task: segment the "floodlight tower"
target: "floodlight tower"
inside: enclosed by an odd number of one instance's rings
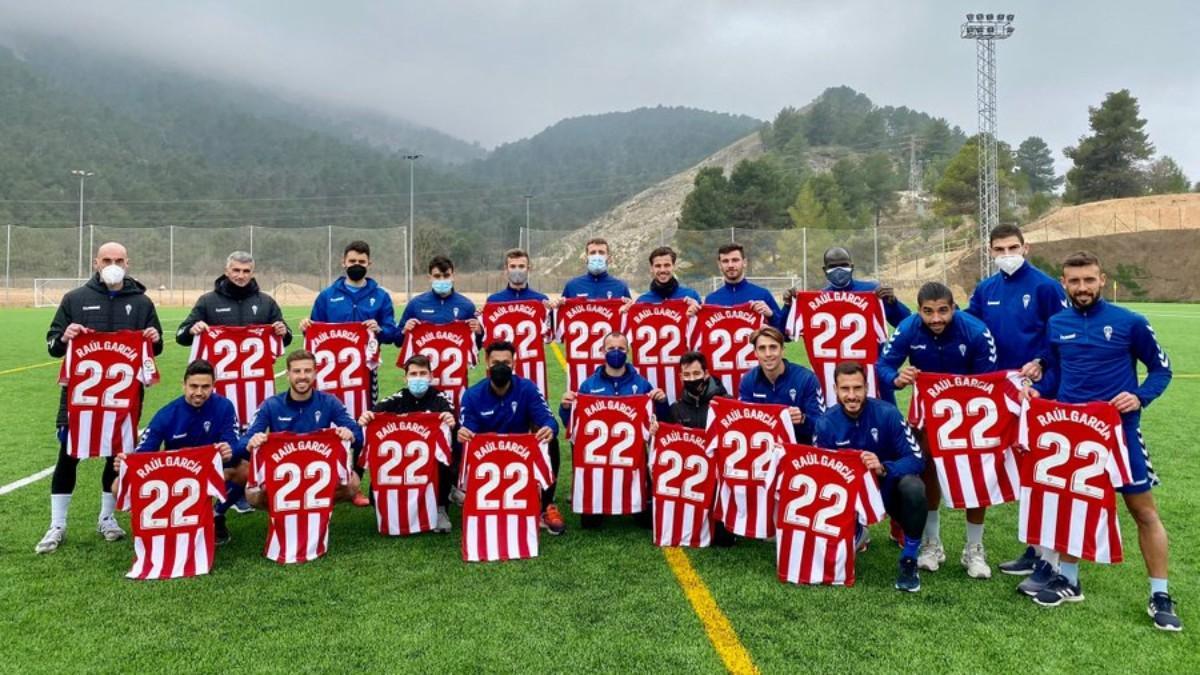
[[[997,40],[1008,39],[1015,30],[1012,24],[1014,14],[975,13],[966,15],[966,22],[961,25],[960,38],[976,40],[977,49],[978,170],[978,226],[981,238],[980,255],[980,279],[987,277],[990,272],[990,257],[987,250],[988,232],[999,223],[998,153],[997,130],[997,88],[995,44]]]

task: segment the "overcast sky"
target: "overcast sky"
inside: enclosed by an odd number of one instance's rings
[[[1067,166],[1059,151],[1087,131],[1087,106],[1099,104],[1106,92],[1128,87],[1140,101],[1148,131],[1159,152],[1176,157],[1192,180],[1200,179],[1200,58],[1195,47],[1200,23],[1194,3],[1155,0],[1071,2],[1014,0],[991,6],[960,2],[758,1],[666,0],[377,2],[292,0],[227,2],[0,0],[0,27],[89,42],[176,63],[186,68],[392,113],[488,146],[529,136],[565,117],[661,104],[691,106],[770,119],[784,105],[803,105],[828,86],[846,84],[869,95],[877,104],[904,105],[945,117],[971,134],[976,128],[974,46],[957,35],[966,11],[1001,11],[1016,13],[1016,35],[998,45],[1000,137],[1015,144],[1031,134],[1046,138],[1062,170]]]

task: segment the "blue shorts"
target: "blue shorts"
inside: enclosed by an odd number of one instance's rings
[[[1134,413],[1121,416],[1126,446],[1128,451],[1130,469],[1133,482],[1116,490],[1124,494],[1138,494],[1146,492],[1160,483],[1157,475],[1152,466],[1148,450],[1144,442],[1140,425],[1140,414]]]

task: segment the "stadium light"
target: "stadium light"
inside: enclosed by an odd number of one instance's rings
[[[78,177],[80,182],[79,195],[78,234],[78,256],[77,279],[83,278],[84,257],[83,238],[84,183],[86,178],[96,175],[94,171],[75,169],[70,171],[70,175]]]

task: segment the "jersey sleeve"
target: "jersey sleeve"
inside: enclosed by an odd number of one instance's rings
[[[911,340],[911,335],[915,332],[905,325],[901,325],[896,328],[888,342],[884,345],[876,364],[877,375],[880,381],[888,386],[894,386],[894,382],[909,353]]]
[[[122,462],[118,472],[116,483],[113,490],[116,494],[116,505],[119,510],[128,512],[132,508],[131,491],[129,484],[129,476],[128,474],[129,462]]]
[[[972,355],[972,374],[980,374],[994,372],[997,366],[997,350],[995,340],[990,330],[985,327],[973,336]]]
[[[224,501],[226,497],[226,485],[221,455],[219,451],[214,447],[212,451],[209,467],[207,472],[206,493],[208,497]]]
[[[399,326],[396,321],[394,307],[390,294],[384,292],[380,294],[381,296],[381,308],[378,316],[376,320],[379,325],[380,330],[378,338],[381,343],[399,345],[402,336]]]
[[[1135,392],[1143,408],[1162,395],[1172,378],[1172,372],[1168,356],[1159,343],[1153,329],[1144,317],[1136,316],[1131,335],[1135,357],[1147,367],[1147,376]]]
[[[176,343],[182,346],[192,346],[196,336],[192,335],[190,331],[193,325],[198,322],[204,320],[207,315],[203,296],[200,297],[192,308],[187,316],[179,326],[175,334]]]
[[[869,471],[863,471],[858,498],[856,502],[856,510],[861,518],[868,526],[881,521],[886,514],[885,506],[875,476]]]
[[[158,451],[161,447],[162,442],[165,436],[164,429],[166,408],[162,408],[153,416],[149,424],[145,429],[134,452],[139,453]]]
[[[924,466],[920,448],[916,441],[911,429],[904,421],[898,411],[890,411],[888,424],[891,443],[897,454],[897,459],[882,462],[889,475],[895,475],[920,474]]]
[[[802,398],[801,408],[804,413],[804,420],[796,430],[799,434],[810,437],[813,433],[816,419],[820,418],[824,413],[825,407],[820,383],[812,373],[806,372],[801,394]]]
[[[53,318],[46,337],[49,356],[56,358],[60,358],[67,354],[68,346],[61,338],[68,325],[73,323],[69,308],[69,299],[65,297],[60,303]]]
[[[157,343],[146,337],[141,336],[142,348],[142,358],[139,366],[137,379],[143,385],[148,387],[158,383],[160,376],[154,358],[156,354],[161,353],[162,345],[162,337],[160,332],[159,340]]]
[[[885,317],[890,326],[897,327],[903,321],[913,314],[911,310],[901,301],[897,298],[892,303],[884,302],[884,309]]]

